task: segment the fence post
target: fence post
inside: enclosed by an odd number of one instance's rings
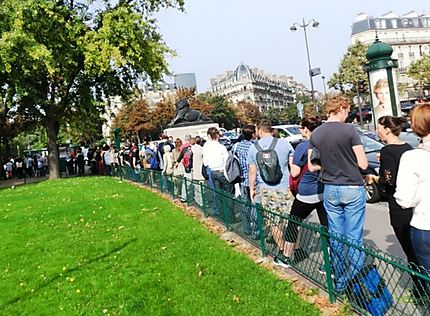
[[[162,192],[164,192],[163,185],[163,180],[162,176],[161,171],[158,171],[157,174],[158,174],[159,182],[159,190]]]
[[[174,179],[175,179],[177,178],[173,176],[173,174],[170,175],[170,180],[171,194],[173,199],[175,199],[175,186]]]
[[[215,191],[218,195],[220,194],[221,196],[221,203],[223,219],[226,227],[229,230],[231,230],[231,228],[228,213],[226,212],[228,212],[226,204],[226,196],[224,192],[220,193],[220,192]]]
[[[203,182],[200,182],[200,187],[202,203],[202,210],[205,217],[209,216],[208,215],[207,208],[206,198],[205,185],[204,187]]]
[[[257,216],[257,223],[259,232],[260,242],[262,252],[262,256],[265,257],[266,257],[267,253],[266,250],[266,246],[264,233],[263,218],[262,213],[261,206],[259,203],[255,203],[255,205]]]
[[[334,303],[336,299],[333,281],[331,267],[330,259],[329,246],[329,235],[326,227],[322,225],[321,224],[320,229],[321,246],[322,250],[324,263],[324,269],[326,273],[326,280],[327,288],[329,295],[329,299],[330,303]]]

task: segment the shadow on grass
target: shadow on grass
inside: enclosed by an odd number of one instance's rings
[[[0,304],[0,309],[3,309],[10,305],[11,305],[26,299],[31,295],[33,295],[40,290],[46,287],[55,281],[73,272],[80,270],[93,263],[101,260],[108,257],[114,253],[119,251],[125,248],[130,244],[137,241],[137,238],[132,238],[121,245],[112,249],[107,253],[100,255],[89,260],[83,264],[73,268],[67,269],[58,274],[43,282],[37,287],[35,288],[33,292],[28,292],[20,296],[18,296],[8,301],[1,305]]]

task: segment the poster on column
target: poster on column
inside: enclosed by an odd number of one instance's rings
[[[390,116],[394,116],[393,111],[391,103],[391,99],[386,69],[382,69],[371,72],[369,75],[370,85],[372,93],[371,97],[372,99],[373,117],[376,123],[380,117],[389,115]],[[394,89],[396,102],[397,112],[399,116],[401,114],[400,105],[398,102],[397,91],[397,84],[396,79],[394,73],[393,79]]]

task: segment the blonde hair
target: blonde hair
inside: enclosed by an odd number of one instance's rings
[[[389,87],[388,83],[388,79],[384,78],[380,79],[379,79],[374,86],[373,92],[375,93],[373,94],[377,94],[380,90],[384,88],[388,88]]]

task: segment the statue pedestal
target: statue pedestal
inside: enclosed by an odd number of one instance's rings
[[[219,124],[217,123],[208,123],[206,124],[193,125],[189,126],[175,127],[168,128],[164,130],[164,134],[169,135],[167,136],[172,136],[174,139],[179,138],[184,141],[185,135],[190,134],[192,137],[199,136],[205,139],[207,139],[207,132],[208,128],[213,127],[219,128]]]

